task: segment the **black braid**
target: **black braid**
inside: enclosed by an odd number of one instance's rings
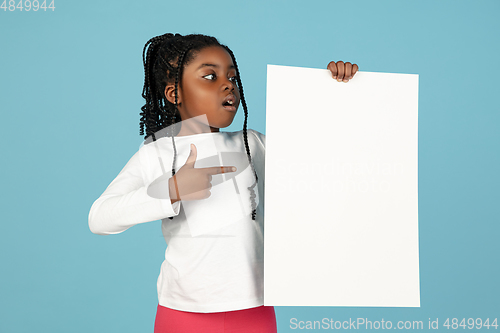
[[[177,152],[174,137],[181,128],[174,125],[182,121],[177,107],[178,93],[178,87],[181,83],[183,69],[189,62],[193,60],[197,52],[209,46],[219,46],[224,48],[230,55],[235,66],[237,83],[245,115],[243,130],[245,146],[249,163],[255,176],[255,183],[249,187],[252,206],[252,220],[255,220],[256,210],[256,195],[254,190],[258,180],[252,161],[247,135],[247,124],[248,112],[239,72],[234,54],[228,47],[220,43],[216,38],[199,34],[184,35],[167,33],[150,39],[145,45],[143,51],[143,58],[145,78],[142,96],[146,101],[145,105],[141,107],[140,130],[140,135],[144,135],[144,125],[146,129],[145,141],[149,138],[156,140],[154,133],[166,127],[170,129],[167,135],[172,137],[174,155],[172,167],[172,177],[175,173],[175,164]],[[166,85],[175,82],[175,104],[168,101],[165,95]]]
[[[178,108],[178,85],[182,76],[182,68],[183,70],[182,64],[186,55],[189,51],[189,47],[183,51],[181,55],[178,59],[178,63],[177,68],[179,68],[175,80],[175,107],[177,115],[179,113]],[[174,137],[172,134],[172,140],[174,151],[174,156],[172,166],[172,176],[175,175],[175,165],[176,157],[177,153],[175,143]]]
[[[155,37],[149,40],[145,45],[143,49],[143,61],[145,73],[145,79],[142,97],[146,99],[146,104],[141,108],[140,131],[140,135],[144,135],[144,125],[146,122],[147,136],[155,132],[152,128],[156,128],[156,121],[151,117],[154,110],[159,109],[157,91],[155,88],[155,83],[152,71],[151,60],[157,54],[157,46],[159,42],[173,36],[172,34],[167,34]],[[145,51],[149,44],[150,46],[147,51],[147,55],[145,57]]]
[[[243,107],[245,115],[243,130],[245,146],[249,163],[255,176],[255,180],[254,184],[247,188],[252,191],[251,192],[252,215],[252,219],[255,220],[256,208],[256,204],[255,200],[256,196],[255,193],[254,188],[257,184],[258,180],[257,174],[253,166],[251,158],[250,150],[248,142],[247,133],[247,126],[248,112],[246,102],[244,97],[243,88],[241,81],[239,70],[237,65],[235,57],[232,51],[226,46],[223,46],[230,55],[234,64],[236,72],[236,77]]]

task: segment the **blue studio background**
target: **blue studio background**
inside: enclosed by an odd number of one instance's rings
[[[500,1],[231,1],[69,1],[55,0],[55,11],[8,9],[0,9],[0,107],[4,145],[2,157],[0,332],[152,332],[157,304],[156,283],[165,248],[159,221],[138,225],[120,234],[106,237],[90,233],[87,216],[92,205],[140,146],[139,119],[143,81],[142,48],[149,38],[167,32],[212,34],[235,51],[249,108],[249,127],[265,133],[266,64],[324,68],[330,60],[356,62],[362,71],[419,74],[419,217],[421,308],[291,307],[276,307],[279,332],[295,332],[293,320],[306,322],[328,318],[343,321],[365,318],[372,321],[422,321],[427,332],[429,319],[439,319],[439,331],[446,318],[491,318],[500,317],[499,220],[500,121],[499,106],[495,98],[499,90]],[[225,131],[236,131],[243,127],[243,108]]]

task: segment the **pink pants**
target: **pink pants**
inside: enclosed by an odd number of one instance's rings
[[[179,311],[158,305],[157,312],[155,320],[154,333],[201,333],[277,333],[277,326],[274,308],[273,306],[262,306],[241,310],[211,313],[202,313]]]

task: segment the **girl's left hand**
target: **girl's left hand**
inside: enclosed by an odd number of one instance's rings
[[[355,74],[358,70],[358,66],[355,64],[352,65],[350,62],[343,63],[345,62],[341,61],[336,62],[332,61],[328,64],[327,68],[331,71],[333,78],[333,79],[337,79],[338,82],[347,82],[351,79],[352,79]]]

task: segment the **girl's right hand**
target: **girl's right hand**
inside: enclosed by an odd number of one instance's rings
[[[210,190],[211,188],[212,175],[237,171],[235,167],[228,167],[222,166],[218,167],[196,168],[194,166],[197,156],[196,146],[192,143],[190,153],[186,162],[178,171],[174,176],[169,179],[169,192],[172,203],[181,200],[189,201],[194,200],[199,200],[208,198],[211,194]]]
[[[349,62],[338,61],[338,62],[332,61],[326,66],[331,72],[333,79],[337,79],[338,82],[348,82],[357,72],[359,68],[357,64],[352,64]]]

